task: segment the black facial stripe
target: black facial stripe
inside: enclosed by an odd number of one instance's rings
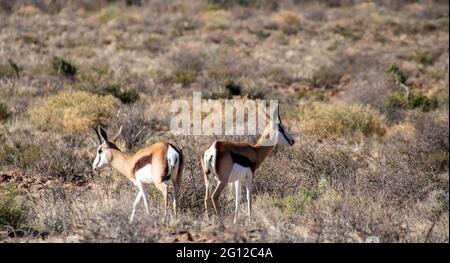
[[[285,133],[285,132],[284,128],[280,125],[278,125],[278,127],[279,131],[283,134],[283,138],[284,137],[286,141],[290,142],[291,140],[288,139]]]

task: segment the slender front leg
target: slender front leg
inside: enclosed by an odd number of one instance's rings
[[[251,205],[252,189],[253,177],[253,173],[250,173],[247,175],[246,188],[247,203],[248,209],[248,218],[249,224],[251,221],[251,216],[252,218],[251,209]]]
[[[136,184],[138,188],[142,194],[143,200],[144,198],[144,203],[147,214],[149,214],[149,210],[147,200],[147,196],[146,191],[143,185],[140,181],[137,181]]]
[[[241,195],[241,187],[240,180],[237,180],[235,183],[235,206],[234,223],[235,224],[237,223],[237,219],[238,215],[240,201]]]
[[[210,187],[210,183],[208,179],[205,174],[205,194],[204,201],[205,211],[208,221],[209,221],[208,204],[209,195]]]
[[[135,213],[137,205],[138,205],[142,196],[142,192],[139,190],[135,200],[133,204],[133,209],[131,215],[129,223],[130,222],[131,224],[134,218]]]

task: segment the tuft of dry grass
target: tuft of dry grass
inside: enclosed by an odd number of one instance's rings
[[[204,24],[205,29],[210,30],[222,30],[227,29],[230,25],[233,18],[231,13],[225,10],[216,10],[212,11],[209,11],[205,13],[200,17],[200,21]]]
[[[284,10],[279,12],[272,17],[273,21],[280,30],[287,34],[295,34],[300,28],[301,24],[299,16],[295,12],[286,10]]]
[[[29,114],[31,120],[39,129],[46,130],[50,130],[62,132],[68,134],[78,134],[85,131],[94,125],[104,122],[109,118],[113,116],[118,105],[118,101],[113,96],[100,96],[81,91],[64,91],[44,99],[41,104],[30,110]]]

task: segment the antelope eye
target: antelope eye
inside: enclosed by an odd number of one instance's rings
[[[98,152],[100,154],[104,151],[101,149],[99,149]]]

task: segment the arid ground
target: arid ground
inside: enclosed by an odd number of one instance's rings
[[[124,1],[0,0],[0,242],[363,242],[377,240],[381,242],[449,242],[449,1],[435,0],[368,1],[348,0],[317,1],[297,0],[224,0],[172,1],[158,0]],[[256,173],[253,201],[254,220],[249,224],[246,219],[246,206],[243,200],[238,224],[233,225],[234,189],[230,186],[220,200],[225,216],[225,228],[219,227],[216,220],[207,221],[203,205],[204,185],[199,154],[216,139],[256,142],[258,136],[175,136],[169,131],[171,102],[176,99],[191,100],[193,91],[201,91],[204,99],[279,99],[284,124],[297,142],[291,147],[276,147]],[[128,222],[136,192],[135,185],[110,167],[95,174],[91,167],[96,152],[91,143],[97,137],[91,128],[102,123],[112,134],[123,124],[123,133],[118,142],[119,148],[130,153],[158,141],[167,140],[181,147],[186,160],[180,199],[180,213],[176,219],[170,212],[168,222],[162,222],[163,207],[161,194],[152,186],[148,187],[150,215],[140,206],[133,224]]]

